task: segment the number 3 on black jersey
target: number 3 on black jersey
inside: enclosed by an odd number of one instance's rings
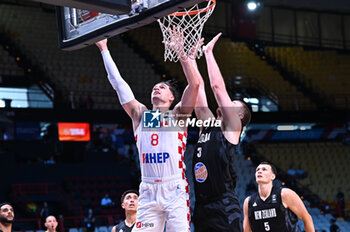
[[[202,154],[202,147],[198,147],[197,150],[197,157],[200,158]]]

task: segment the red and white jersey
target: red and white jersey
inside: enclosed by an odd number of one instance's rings
[[[134,133],[137,147],[138,149],[140,162],[142,179],[147,179],[153,182],[160,182],[174,178],[176,179],[180,178],[185,180],[185,172],[184,155],[187,138],[187,133],[179,128],[169,128],[165,127],[157,128],[143,128],[143,118]]]

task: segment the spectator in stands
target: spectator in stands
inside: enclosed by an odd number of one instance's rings
[[[307,177],[307,172],[304,171],[301,167],[301,166],[300,164],[296,170],[295,169],[296,174],[296,178],[298,179],[302,179]]]
[[[46,220],[46,218],[50,215],[50,211],[48,205],[49,204],[45,201],[43,204],[43,208],[41,209],[40,214],[42,221]]]
[[[108,151],[109,149],[109,145],[106,141],[105,136],[105,132],[104,134],[105,129],[102,127],[98,127],[93,130],[92,134],[91,138],[92,137],[91,141],[88,145],[87,149],[90,151],[97,152],[104,151]]]
[[[345,196],[341,189],[342,188],[338,188],[338,192],[336,196],[336,203],[337,213],[338,217],[343,217],[345,216],[344,212],[345,208]]]
[[[341,231],[339,227],[335,224],[336,220],[335,219],[331,219],[330,222],[331,226],[330,224],[330,232],[340,232]]]
[[[56,229],[58,225],[58,223],[55,217],[51,215],[49,216],[45,219],[45,224],[44,224],[46,228],[47,228],[45,232],[56,232]]]
[[[296,170],[292,167],[294,166],[292,163],[287,171],[287,174],[293,177],[296,177]]]
[[[90,207],[88,211],[88,216],[84,218],[84,224],[86,231],[87,232],[94,232],[95,228],[95,218],[93,214],[93,211]]]
[[[94,108],[94,102],[90,95],[88,94],[86,98],[85,105],[86,105],[86,109],[89,109],[90,110]]]
[[[288,175],[297,179],[302,179],[306,177],[307,175],[307,173],[302,169],[300,165],[299,166],[299,167],[294,169],[294,164],[291,164],[289,170],[288,168],[287,173]]]
[[[104,207],[110,207],[114,206],[114,203],[111,199],[108,194],[104,194],[106,195],[101,199],[101,206]]]
[[[50,156],[50,158],[48,160],[44,161],[44,164],[55,164],[56,163],[53,156]]]
[[[76,109],[76,107],[75,96],[74,91],[70,91],[69,98],[70,108],[72,109]]]
[[[0,204],[0,231],[5,232],[11,232],[12,230],[12,224],[14,220],[14,210],[11,204],[6,202],[4,202]]]
[[[36,214],[37,212],[37,207],[36,203],[32,202],[31,203],[27,203],[26,205],[27,207],[27,211],[30,213]]]
[[[123,135],[117,135],[117,142],[116,140],[118,154],[124,158],[126,157],[126,153],[124,149],[124,140],[122,136]]]
[[[127,190],[122,194],[121,201],[121,206],[125,211],[125,215],[126,219],[117,225],[113,227],[111,232],[119,232],[121,231],[126,232],[130,232],[133,228],[136,221],[136,216],[138,204],[138,199],[139,195],[138,191],[134,190]]]
[[[7,133],[6,128],[0,128],[0,140],[4,140],[4,141],[8,140],[8,137]]]

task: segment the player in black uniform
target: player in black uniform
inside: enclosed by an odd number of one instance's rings
[[[214,232],[240,232],[242,225],[241,212],[238,198],[234,190],[236,186],[236,174],[233,168],[233,158],[235,154],[235,149],[239,142],[242,128],[249,123],[251,115],[247,106],[241,101],[236,100],[232,101],[227,92],[224,81],[214,57],[213,52],[213,48],[221,33],[220,33],[207,44],[203,49],[206,59],[209,77],[211,86],[218,105],[216,122],[221,121],[221,125],[214,124],[214,126],[202,127],[199,139],[197,143],[193,157],[193,170],[195,178],[194,184],[196,200],[193,218],[196,232],[203,232],[207,231]],[[197,119],[202,120],[215,120],[214,116],[208,107],[203,79],[199,78],[201,81],[195,111]],[[200,75],[197,67],[196,68],[196,75]],[[189,61],[196,65],[195,61],[189,59]]]
[[[267,231],[272,232],[299,232],[301,231],[298,225],[298,217],[302,219],[303,221],[306,232],[313,232],[315,231],[312,218],[305,207],[299,196],[292,190],[287,188],[275,187],[273,185],[273,181],[276,176],[276,170],[274,166],[266,162],[262,162],[257,168],[255,173],[256,181],[258,184],[258,192],[246,198],[244,205],[244,224],[243,222],[244,232],[263,232]]]
[[[14,210],[11,204],[6,202],[4,202],[0,204],[0,231],[3,232],[12,232],[12,224],[14,220]]]
[[[134,190],[127,190],[122,194],[121,201],[121,205],[125,212],[126,219],[117,225],[112,228],[111,232],[131,232],[135,224],[136,220],[136,216],[138,204],[138,199],[139,195],[138,191]]]

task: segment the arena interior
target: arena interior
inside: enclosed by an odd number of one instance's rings
[[[140,181],[139,161],[130,119],[123,110],[113,89],[109,84],[98,48],[94,45],[74,51],[62,51],[58,45],[58,33],[54,6],[25,0],[0,0],[0,163],[2,178],[0,192],[0,202],[7,201],[14,204],[16,220],[13,226],[15,231],[44,232],[43,215],[48,211],[59,219],[59,231],[80,232],[85,230],[84,219],[90,207],[95,212],[95,232],[109,232],[114,225],[125,217],[120,205],[120,195],[127,189],[137,189]],[[236,190],[242,205],[245,198],[258,189],[254,180],[255,167],[262,161],[269,161],[278,168],[278,179],[274,184],[288,187],[296,191],[302,199],[313,219],[316,231],[329,231],[330,220],[334,218],[341,231],[350,231],[350,84],[350,4],[346,1],[301,1],[262,0],[256,12],[246,11],[244,0],[219,0],[214,12],[205,25],[202,35],[207,42],[219,32],[224,33],[215,47],[214,52],[231,97],[243,100],[250,105],[252,112],[252,122],[244,131],[237,156],[234,161],[238,178]],[[138,100],[150,107],[150,92],[154,84],[163,80],[176,80],[180,82],[179,88],[183,90],[186,81],[179,63],[164,62],[164,49],[161,32],[157,22],[126,32],[109,39],[109,47],[122,75],[129,84]],[[184,161],[190,168],[194,145],[198,137],[198,130],[191,127]],[[210,107],[215,110],[216,104],[208,82],[205,59],[201,58],[197,63],[207,85],[206,90]],[[85,137],[78,140],[61,132],[66,128],[70,128],[75,123],[87,132]],[[100,201],[107,193],[115,205],[102,208]],[[190,183],[192,179],[191,168],[186,170]]]

